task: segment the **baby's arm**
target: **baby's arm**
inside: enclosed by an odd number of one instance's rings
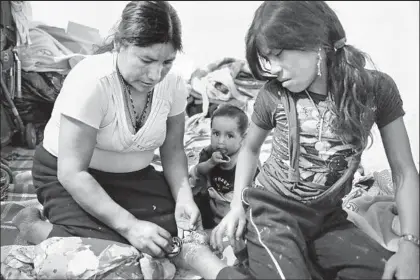
[[[210,173],[209,172],[218,164],[211,158],[206,161],[198,163],[195,168],[195,173],[196,171],[198,175],[202,175],[206,176]]]

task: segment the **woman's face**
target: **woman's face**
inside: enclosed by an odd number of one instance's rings
[[[325,75],[318,76],[318,52],[314,51],[286,50],[275,50],[273,51],[267,51],[261,60],[262,68],[269,70],[270,74],[274,76],[277,80],[281,82],[284,88],[286,88],[290,91],[295,93],[300,92],[306,89],[317,92],[320,90],[316,90],[324,80]],[[321,73],[326,74],[322,62],[321,64]]]
[[[158,83],[163,80],[172,67],[174,61],[176,57],[176,51],[171,43],[166,43],[164,44],[160,43],[147,47],[140,47],[132,45],[121,47],[118,56],[120,71],[124,78],[132,87],[141,92],[148,92]]]

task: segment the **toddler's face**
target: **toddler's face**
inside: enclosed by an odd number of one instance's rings
[[[211,145],[213,150],[218,150],[225,154],[229,156],[235,154],[240,149],[243,138],[238,128],[238,123],[236,118],[227,117],[223,116],[218,116],[213,119],[211,133]]]

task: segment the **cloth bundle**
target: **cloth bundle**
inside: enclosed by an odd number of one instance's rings
[[[12,16],[14,20],[16,27],[16,46],[26,45],[31,45],[31,40],[30,36],[29,31],[30,20],[32,19],[32,10],[29,1],[11,1],[11,8]]]
[[[205,111],[200,108],[192,109],[192,107],[209,102],[209,106],[215,104],[228,103],[246,110],[248,101],[255,99],[264,82],[256,80],[252,75],[246,62],[242,60],[238,60],[233,58],[225,58],[210,64],[204,69],[198,69],[192,73],[189,80],[190,100],[190,108],[186,108],[189,116]]]
[[[29,28],[29,32],[32,44],[28,46],[21,46],[17,48],[21,64],[22,70],[29,72],[31,71],[36,72],[56,72],[62,74],[66,74],[80,61],[86,56],[76,52],[75,54],[48,33],[40,28],[36,27]]]

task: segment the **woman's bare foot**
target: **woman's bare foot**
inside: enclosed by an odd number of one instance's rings
[[[45,240],[48,236],[52,229],[53,225],[50,223],[42,219],[40,210],[34,207],[26,207],[19,211],[17,215],[13,218],[12,222],[19,230],[21,237],[27,241],[32,244],[38,244]]]

